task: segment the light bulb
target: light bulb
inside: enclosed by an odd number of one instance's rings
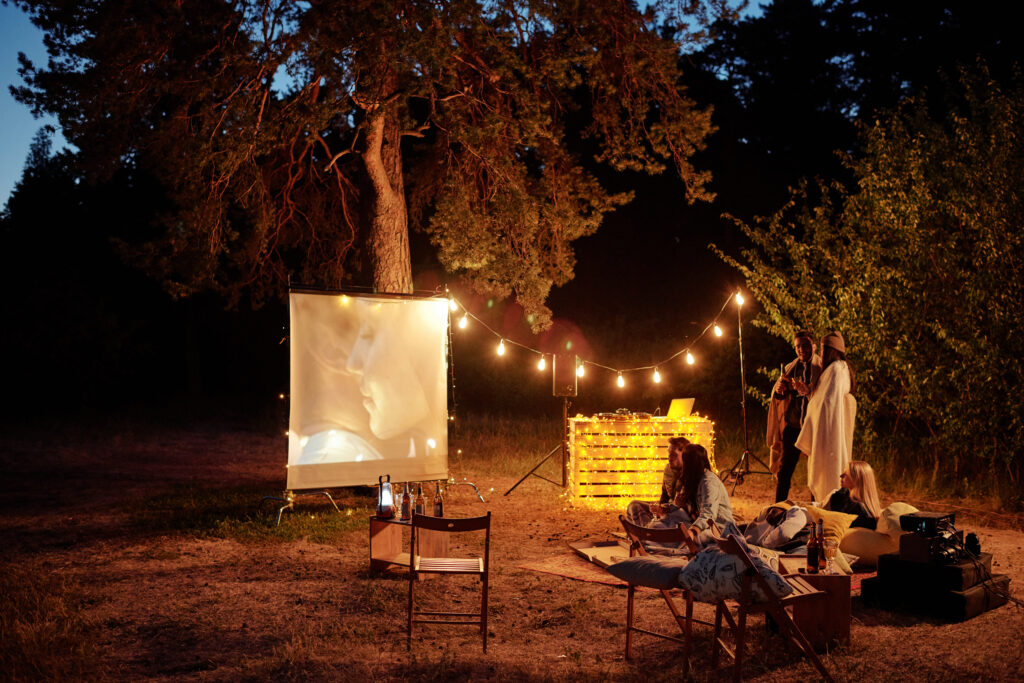
[[[617,385],[621,388],[625,386],[625,382],[621,372],[618,375],[617,381]]]
[[[464,329],[467,327],[468,323],[468,315],[464,315],[460,320],[458,324],[458,325],[460,329]]]
[[[585,373],[584,366],[581,362],[577,367],[576,373],[578,377],[582,378]]]
[[[718,324],[714,324],[714,332],[715,336],[719,337],[723,337],[723,332],[721,328]]]
[[[695,363],[695,359],[693,355],[688,351],[687,350],[686,356],[686,360],[687,364],[692,365]]]
[[[537,364],[537,366],[538,370],[543,371],[546,367],[546,360],[544,356],[542,355],[539,360]]]
[[[499,343],[499,344],[497,348],[497,353],[500,357],[501,356],[505,354],[505,348],[503,338]]]
[[[735,296],[735,299],[738,306],[743,306],[745,302],[745,300],[741,293],[737,292]]]
[[[658,369],[655,369],[654,372],[653,376],[653,380],[656,384],[661,382],[661,377],[660,373]]]
[[[458,307],[454,299],[450,297],[449,302],[449,308],[452,312],[457,311]]]

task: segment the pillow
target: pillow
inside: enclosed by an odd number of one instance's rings
[[[843,537],[839,549],[844,553],[858,556],[860,563],[873,566],[877,565],[878,556],[882,554],[898,552],[899,544],[888,535],[865,528],[851,528]]]
[[[679,573],[678,580],[680,585],[690,590],[695,600],[712,603],[722,599],[739,598],[742,586],[742,574],[745,568],[741,560],[737,557],[722,550],[716,545],[707,548],[696,555]],[[790,594],[794,590],[785,579],[763,559],[765,552],[774,557],[775,566],[778,567],[778,555],[772,551],[747,545],[739,538],[741,546],[746,547],[751,558],[760,575],[764,577],[772,591],[778,598]],[[752,595],[755,602],[762,602],[767,599],[757,582],[752,582]]]
[[[899,536],[904,533],[901,528],[899,519],[901,515],[918,512],[918,509],[906,503],[898,502],[894,502],[884,509],[878,519],[876,531],[883,534],[887,534],[894,542],[898,543]]]
[[[641,555],[629,558],[608,566],[606,570],[614,576],[633,585],[666,590],[678,587],[678,582],[680,571],[688,561],[682,557],[658,557]]]
[[[823,521],[823,534],[826,541],[833,540],[839,545],[852,524],[856,519],[857,515],[825,510],[810,505],[806,509],[809,518],[816,524],[819,519]],[[837,552],[834,561],[834,566],[845,574],[852,574],[852,569],[842,553]]]

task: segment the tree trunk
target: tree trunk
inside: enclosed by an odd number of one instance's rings
[[[402,172],[401,141],[401,130],[395,117],[385,106],[370,114],[365,150],[361,154],[372,188],[368,250],[372,268],[374,286],[381,292],[410,293],[413,288],[406,205]]]

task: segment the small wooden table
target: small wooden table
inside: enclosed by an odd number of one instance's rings
[[[394,566],[410,567],[410,552],[404,552],[403,528],[411,530],[411,521],[394,518],[387,519],[370,516],[370,533],[369,542],[371,571],[382,571]],[[419,528],[418,535],[419,555],[427,557],[448,557],[448,536],[444,533]]]
[[[824,600],[799,601],[794,604],[794,620],[816,650],[823,650],[836,645],[850,645],[851,605],[851,577],[844,574],[832,575],[820,574],[800,574],[811,586],[825,592],[827,596]]]

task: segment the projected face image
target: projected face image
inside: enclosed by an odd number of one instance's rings
[[[360,327],[355,343],[348,356],[347,370],[358,376],[359,389],[363,397],[363,404],[369,415],[370,429],[377,438],[386,439],[393,438],[410,429],[429,416],[430,406],[419,376],[417,365],[426,361],[410,352],[410,347],[415,345],[416,320],[399,306],[360,301]]]

